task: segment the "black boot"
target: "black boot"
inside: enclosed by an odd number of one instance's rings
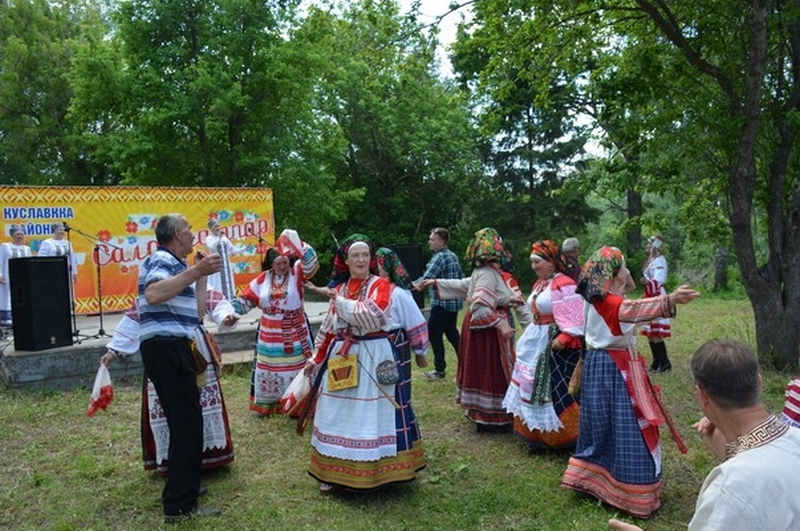
[[[650,372],[656,372],[658,368],[661,364],[660,353],[658,347],[659,343],[649,342],[649,345],[653,359],[653,360],[650,366]]]
[[[656,373],[661,373],[671,371],[671,363],[668,357],[665,342],[662,342],[656,343],[651,343],[651,347],[656,347],[658,354],[656,359],[659,360],[658,366],[652,371]]]

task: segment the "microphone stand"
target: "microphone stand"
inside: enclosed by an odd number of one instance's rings
[[[98,333],[90,336],[85,336],[85,339],[97,339],[105,337],[109,338],[113,336],[108,335],[104,329],[104,316],[102,298],[102,287],[100,259],[99,251],[102,249],[108,256],[110,254],[107,247],[110,247],[118,250],[121,248],[111,243],[101,241],[96,237],[86,233],[76,228],[72,227],[66,230],[72,230],[78,233],[88,241],[93,244],[93,257],[96,265],[97,281],[97,298],[99,314],[99,328]]]
[[[72,261],[72,255],[74,252],[71,242],[70,232],[72,228],[68,226],[64,221],[63,226],[66,233],[69,246],[69,252],[67,256],[68,280],[71,305],[72,329],[73,331],[72,335],[76,340],[79,345],[83,339],[87,339],[91,336],[81,334],[77,326],[77,322],[75,306],[74,276],[78,272],[73,272]]]
[[[259,266],[263,271],[264,257],[264,244],[265,242],[261,236],[261,234],[259,234],[257,240],[259,244],[259,247],[258,245],[260,260]]]

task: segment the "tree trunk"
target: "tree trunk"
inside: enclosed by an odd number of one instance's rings
[[[799,235],[794,215],[784,215],[781,195],[771,198],[768,205],[769,258],[763,272],[759,270],[756,260],[752,220],[757,171],[756,160],[756,148],[761,112],[760,93],[765,74],[766,56],[768,2],[764,0],[753,0],[750,49],[745,71],[742,98],[732,97],[730,109],[734,117],[741,118],[742,125],[738,135],[736,159],[730,170],[729,193],[731,208],[729,216],[737,259],[740,267],[743,282],[754,311],[758,355],[763,364],[780,369],[797,370],[800,332],[797,325],[800,314],[800,254]],[[769,188],[776,194],[784,189],[786,154],[777,148],[772,156]]]
[[[627,219],[632,219],[641,217],[642,211],[642,199],[640,194],[630,187],[627,191]],[[629,230],[627,237],[627,253],[632,254],[637,252],[642,248],[641,241],[641,225],[637,223]]]
[[[714,280],[713,289],[714,292],[727,290],[728,286],[727,265],[728,267],[728,254],[726,249],[721,246],[717,246],[715,254]]]
[[[755,318],[757,347],[760,361],[763,365],[784,371],[796,372],[798,367],[798,358],[800,354],[800,332],[796,321],[797,311],[782,309],[778,301],[765,299],[758,302],[753,301],[753,306]]]

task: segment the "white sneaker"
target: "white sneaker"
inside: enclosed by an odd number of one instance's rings
[[[422,376],[426,379],[430,381],[434,381],[443,380],[445,377],[445,372],[441,372],[435,370],[423,373]]]

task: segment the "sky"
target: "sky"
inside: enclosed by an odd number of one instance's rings
[[[446,46],[455,40],[456,32],[456,25],[460,20],[463,12],[466,17],[470,12],[470,7],[468,6],[447,15],[440,23],[440,31],[439,35],[440,45],[437,55],[438,60],[441,65],[441,74],[445,76],[452,76],[452,69],[445,50]],[[449,12],[449,6],[451,0],[421,0],[420,5],[420,15],[418,20],[422,24],[431,24],[435,22],[437,17]],[[406,13],[410,11],[414,0],[398,0],[401,13]],[[313,5],[316,0],[304,0],[301,6]]]
[[[438,15],[440,16],[449,11],[449,0],[422,0],[420,10],[420,22],[424,24],[433,23]],[[455,38],[456,25],[460,17],[459,12],[448,14],[442,21],[440,27],[440,38],[443,43],[447,43],[452,42]],[[413,0],[400,0],[401,11],[405,12],[409,11],[413,3]]]
[[[439,37],[440,41],[440,47],[438,51],[438,58],[441,64],[442,74],[448,76],[452,74],[452,70],[444,48],[454,41],[456,36],[456,25],[461,20],[462,11],[466,17],[470,12],[469,7],[464,7],[455,12],[449,14],[441,21]],[[437,17],[443,15],[449,11],[450,0],[421,0],[419,22],[423,24],[435,23]],[[401,8],[401,12],[407,12],[410,10],[414,0],[399,0]]]

